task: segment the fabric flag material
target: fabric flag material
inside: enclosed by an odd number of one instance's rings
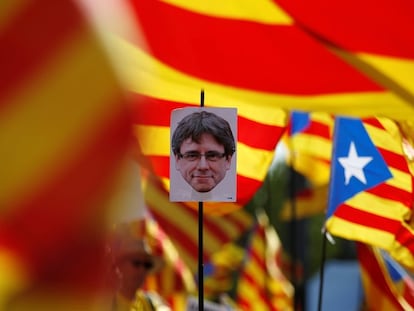
[[[293,310],[293,288],[290,282],[286,278],[280,268],[280,259],[282,248],[280,241],[276,232],[267,222],[267,218],[264,214],[259,217],[258,223],[254,227],[247,248],[246,258],[240,274],[238,282],[236,302],[238,307],[242,310]]]
[[[180,256],[194,274],[196,273],[198,262],[198,211],[180,202],[170,202],[168,193],[156,179],[150,178],[143,183],[145,199],[149,210],[159,225],[168,235]],[[203,262],[208,262],[213,253],[221,249],[224,244],[231,242],[240,237],[251,225],[253,221],[251,216],[241,208],[232,212],[221,215],[206,214],[203,218]]]
[[[412,310],[414,307],[413,300],[413,279],[404,271],[402,267],[384,252],[377,248],[361,243],[357,243],[357,251],[361,274],[365,295],[365,305],[368,310],[389,311]]]
[[[240,269],[244,255],[244,249],[234,243],[229,243],[225,245],[211,256],[210,261],[205,267],[204,292],[206,298],[212,301],[217,301],[223,296],[228,294],[232,289],[234,285],[233,283],[236,272]]]
[[[295,216],[298,218],[308,217],[325,211],[327,206],[328,188],[332,150],[332,144],[334,117],[327,113],[315,112],[291,111],[288,125],[288,129],[281,142],[286,145],[289,150],[286,157],[288,165],[295,171],[299,173],[305,177],[305,183],[304,188],[297,189],[294,199],[295,209]],[[281,218],[286,220],[292,218],[292,198],[288,198],[283,205],[280,215]]]
[[[357,119],[342,117],[338,117],[335,124],[334,143],[332,158],[332,170],[328,208],[326,219],[326,227],[329,232],[347,239],[360,241],[372,245],[380,247],[390,252],[393,258],[410,269],[414,269],[414,232],[409,221],[412,215],[413,201],[413,180],[402,148],[400,132],[396,123],[386,118]]]
[[[2,164],[0,186],[0,310],[56,310],[91,309],[96,302],[97,288],[102,285],[104,228],[110,200],[123,171],[124,161],[132,139],[127,97],[98,36],[83,11],[75,1],[65,1],[61,2],[46,0],[40,3],[36,1],[0,1],[0,160]]]
[[[137,97],[135,127],[143,152],[154,166],[157,175],[161,177],[167,190],[169,184],[167,158],[170,152],[168,143],[169,131],[168,117],[172,109],[198,104],[200,90],[204,88],[206,97],[205,104],[212,107],[237,107],[239,112],[238,173],[238,197],[236,208],[248,202],[261,183],[271,162],[275,146],[280,136],[280,130],[285,126],[286,116],[281,108],[287,109],[306,100],[313,101],[316,95],[326,92],[332,94],[336,91],[345,92],[349,90],[375,89],[374,85],[346,64],[334,57],[298,29],[290,18],[274,3],[262,2],[258,5],[245,7],[233,1],[226,7],[178,1],[155,2],[151,1],[131,1],[135,13],[147,45],[140,45],[120,37],[114,38],[120,57],[120,64],[131,93]],[[309,55],[321,60],[326,71],[321,70],[321,64],[313,67],[314,62],[297,64],[292,58],[300,50],[312,51]],[[291,64],[307,70],[303,77],[317,75],[323,77],[325,88],[313,79],[308,79],[301,84],[294,72],[299,71],[286,64]],[[345,81],[347,85],[342,87],[337,79],[340,75],[349,76]],[[351,86],[349,81],[360,81],[364,86]],[[330,67],[343,73],[332,77]],[[135,80],[141,78],[148,83],[136,85]],[[289,43],[275,47],[273,43],[282,41]],[[207,52],[206,47],[215,46]],[[328,100],[334,101],[335,95]]]
[[[194,294],[196,290],[195,282],[192,274],[179,255],[171,240],[157,222],[149,216],[141,219],[135,220],[131,222],[131,230],[142,230],[144,236],[148,242],[154,254],[163,258],[165,263],[162,269],[157,274],[148,276],[145,283],[145,289],[155,291],[167,300],[176,294]]]
[[[413,99],[414,90],[412,85],[414,60],[414,45],[408,34],[413,27],[413,15],[414,9],[413,2],[409,0],[399,1],[397,5],[393,1],[385,0],[380,1],[370,0],[361,3],[356,0],[331,2],[326,0],[318,0],[310,2],[283,0],[275,1],[295,20],[299,28],[312,37],[317,38],[320,43],[364,75],[381,87],[376,90],[377,101],[370,98],[369,102],[373,105],[370,109],[369,104],[361,102],[354,107],[345,104],[344,109],[352,109],[348,112],[337,112],[344,115],[357,113],[359,116],[363,116],[362,111],[367,108],[372,111],[364,111],[364,116],[377,115],[385,116],[397,120],[403,120],[412,119]],[[375,33],[382,33],[384,36],[376,36]],[[346,28],[342,26],[352,20]],[[382,101],[387,98],[391,101]]]
[[[284,140],[289,149],[290,153],[288,157],[288,163],[297,171],[304,175],[313,185],[318,186],[325,185],[329,182],[330,170],[330,163],[332,151],[332,139],[334,120],[333,116],[326,113],[316,112],[311,113],[298,111],[291,111],[290,116],[287,134]]]

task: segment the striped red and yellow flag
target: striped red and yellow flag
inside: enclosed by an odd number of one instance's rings
[[[177,250],[173,244],[170,237],[165,232],[155,219],[154,219],[148,217],[143,220],[145,226],[146,236],[155,254],[163,257],[165,264],[163,268],[155,275],[148,276],[145,286],[146,289],[155,291],[165,298],[167,300],[178,294],[194,294],[196,291],[195,281],[192,273],[180,256]]]
[[[412,82],[414,75],[414,44],[410,37],[411,30],[414,26],[413,14],[414,10],[414,3],[409,0],[402,0],[397,3],[389,0],[369,0],[362,3],[356,0],[331,2],[327,0],[319,0],[308,2],[284,0],[275,0],[279,5],[294,18],[298,26],[310,36],[317,38],[320,42],[337,55],[371,80],[381,86],[382,90],[378,90],[378,101],[371,98],[369,105],[359,104],[355,111],[344,112],[343,114],[358,113],[364,111],[364,115],[386,116],[393,119],[400,120],[413,119],[412,108],[414,89]],[[344,105],[344,110],[355,108],[351,102]],[[366,108],[372,110],[367,112]],[[374,35],[379,33],[383,35]]]
[[[134,111],[135,131],[143,152],[153,165],[157,175],[163,179],[165,188],[169,189],[168,163],[169,149],[169,115],[173,108],[198,105],[200,89],[204,89],[206,96],[205,105],[213,107],[236,107],[239,113],[238,172],[238,198],[234,208],[238,208],[247,202],[259,187],[271,162],[275,146],[286,123],[285,111],[290,109],[359,115],[383,114],[403,118],[412,115],[413,108],[406,100],[343,59],[326,46],[325,42],[305,29],[302,24],[295,21],[295,7],[287,14],[283,8],[292,9],[282,2],[257,1],[253,3],[230,1],[224,6],[216,2],[171,0],[167,1],[141,1],[129,0],[145,42],[131,41],[124,36],[114,36],[112,43],[117,52],[119,67],[127,87],[137,101]]]
[[[321,112],[311,112],[291,111],[289,121],[288,130],[283,141],[285,142],[289,150],[289,155],[287,156],[288,164],[304,176],[315,186],[328,185],[330,174],[330,166],[332,150],[332,141],[333,135],[334,117],[329,114]]]
[[[367,310],[390,311],[411,310],[414,308],[413,293],[413,282],[411,277],[407,274],[405,277],[391,267],[384,256],[378,248],[369,246],[362,243],[357,243],[357,253],[361,272],[361,276],[365,295],[365,305]],[[400,280],[404,284],[397,284]]]
[[[286,157],[287,163],[293,171],[298,173],[305,177],[305,185],[295,191],[294,198],[290,197],[284,202],[280,215],[281,219],[287,220],[291,218],[293,209],[291,204],[295,205],[295,217],[302,218],[322,213],[326,210],[328,194],[328,185],[330,176],[330,172],[334,118],[332,115],[322,112],[307,112],[294,110],[290,112],[290,116],[288,124],[288,129],[283,138],[281,144],[287,147],[287,153]]]
[[[207,214],[203,216],[203,224],[198,224],[199,218],[197,210],[189,207],[186,204],[178,202],[170,202],[168,193],[160,184],[153,180],[150,180],[145,183],[145,188],[144,193],[148,208],[159,225],[168,235],[183,261],[187,264],[194,274],[197,270],[197,266],[199,261],[198,254],[198,231],[199,225],[203,225],[203,258],[203,262],[207,262],[213,253],[220,249],[223,245],[236,239],[250,227],[253,221],[250,215],[242,209],[221,215]]]
[[[14,297],[11,292],[23,295],[15,299],[16,305],[8,305],[9,310],[31,309],[48,310],[52,306],[61,310],[73,310],[74,304],[81,309],[90,309],[91,300],[95,300],[96,288],[102,278],[103,232],[109,200],[119,179],[131,138],[131,124],[124,90],[99,38],[85,14],[75,1],[0,1],[0,160],[2,164],[0,186],[0,306]]]
[[[285,276],[280,266],[280,259],[282,251],[282,246],[276,231],[269,224],[266,215],[259,215],[258,223],[254,226],[247,249],[247,256],[238,281],[236,302],[238,307],[242,310],[271,310],[275,311],[280,310],[293,310],[293,288],[291,284]]]
[[[330,233],[349,239],[359,241],[385,249],[399,262],[413,270],[414,266],[414,230],[411,223],[413,204],[413,178],[411,174],[406,156],[403,151],[401,133],[396,123],[386,118],[354,119],[342,117],[336,119],[332,160],[332,172],[326,226]]]

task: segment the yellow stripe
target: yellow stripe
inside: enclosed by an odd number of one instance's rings
[[[327,126],[331,129],[331,131],[333,130],[334,122],[334,120],[332,116],[326,113],[322,113],[314,112],[310,114],[310,116],[311,120],[316,122],[321,123]]]
[[[407,267],[411,269],[414,268],[414,259],[411,252],[406,248],[394,240],[394,235],[386,233],[386,232],[372,228],[362,226],[344,221],[338,218],[328,220],[327,226],[330,233],[334,235],[337,235],[350,240],[357,240],[372,245],[382,248],[388,251],[394,258]]]
[[[214,215],[217,216],[227,214],[235,211],[243,207],[239,204],[231,202],[204,202],[204,212],[210,215]],[[198,202],[186,202],[187,205],[194,209],[198,209]],[[249,223],[251,223],[251,219],[246,216],[239,220],[243,221],[244,225],[248,226]]]
[[[390,92],[377,92],[343,93],[314,96],[292,96],[253,91],[223,85],[192,77],[176,70],[158,61],[135,46],[124,41],[120,37],[109,37],[114,55],[117,55],[117,66],[122,75],[128,89],[132,91],[157,98],[197,105],[200,89],[205,89],[205,105],[215,107],[238,107],[238,115],[266,124],[272,124],[275,110],[281,108],[287,110],[320,111],[334,114],[356,116],[372,116],[374,110],[377,115],[387,116],[399,120],[414,119],[414,109],[411,104]]]
[[[266,175],[269,167],[273,159],[274,151],[268,151],[261,149],[252,148],[242,143],[238,142],[237,147],[237,174],[256,180],[262,181]]]
[[[382,248],[388,251],[392,245],[394,241],[394,235],[378,229],[373,228],[360,225],[355,223],[349,222],[340,218],[332,217],[326,221],[326,226],[329,232],[333,235],[339,236],[346,239],[353,240],[357,240],[365,243],[374,245]]]
[[[152,187],[148,187],[145,192],[147,197],[146,198],[153,208],[166,217],[170,220],[170,222],[183,231],[187,237],[193,240],[196,245],[197,241],[196,227],[195,225],[197,221],[189,215],[184,208],[179,207],[178,209],[176,204],[170,202],[168,198],[164,195],[159,193],[156,189]],[[204,238],[205,248],[212,252],[220,248],[221,246],[221,242],[215,238],[213,234],[205,234]],[[182,257],[188,264],[191,269],[195,269],[195,263],[193,254],[188,254],[187,250],[181,249],[185,253]],[[168,217],[171,216],[169,212],[165,213],[169,210],[170,211],[174,211],[174,217]],[[176,248],[179,248],[178,244]]]
[[[390,255],[397,261],[407,267],[411,269],[411,272],[414,268],[414,256],[410,251],[410,250],[396,240],[394,240],[394,244],[392,246],[389,250]],[[404,222],[402,222],[402,226],[413,235],[414,235],[414,233],[413,228]]]
[[[247,0],[228,0],[224,1],[218,0],[211,0],[207,1],[199,0],[194,0],[190,1],[186,0],[163,0],[163,1],[181,8],[199,13],[216,17],[247,20],[268,24],[274,24],[289,25],[293,24],[293,20],[274,2],[267,0],[257,0],[253,1]]]
[[[402,204],[401,203],[383,198],[379,199],[378,196],[372,194],[367,192],[362,192],[347,201],[347,205],[349,205],[356,209],[371,213],[372,214],[380,216],[397,221],[401,221],[406,213],[409,211],[407,207]],[[375,204],[371,203],[375,201]]]
[[[386,129],[384,130],[368,124],[364,124],[365,127],[370,137],[373,141],[375,145],[383,149],[399,154],[403,154],[401,139],[401,135],[399,130],[396,125],[392,120],[384,118],[377,118],[384,127]]]
[[[406,191],[410,193],[412,192],[412,180],[411,175],[406,172],[399,170],[394,169],[390,167],[388,167],[390,170],[393,177],[385,182],[385,183],[394,187],[399,188]]]
[[[30,279],[26,272],[24,268],[21,264],[19,258],[17,258],[7,251],[3,250],[0,250],[0,310],[6,310],[4,304],[6,300],[11,298],[12,296],[21,291],[30,283]]]
[[[0,1],[0,32],[10,20],[13,20],[14,16],[18,15],[20,11],[26,7],[29,2],[28,0],[2,0],[4,1]]]
[[[299,134],[292,137],[291,142],[292,153],[300,152],[305,153],[316,157],[330,161],[331,160],[332,146],[332,141],[327,139],[320,136],[311,135],[307,134]]]
[[[414,95],[414,86],[412,82],[414,79],[414,60],[410,59],[406,59],[391,57],[384,56],[372,54],[358,53],[357,56],[362,60],[373,67],[378,70],[407,91]]]
[[[384,118],[379,118],[379,120],[384,127],[385,127],[386,131],[377,128],[368,124],[364,124],[367,130],[369,135],[373,141],[376,146],[385,150],[402,155],[403,153],[402,141],[400,132],[397,126],[392,120]],[[395,187],[400,188],[411,193],[412,189],[412,182],[411,175],[405,171],[401,171],[391,167],[389,168],[394,178],[386,181],[386,183]]]
[[[0,158],[1,162],[7,164],[3,166],[0,182],[0,202],[7,202],[13,198],[19,198],[30,188],[38,186],[42,178],[49,178],[54,169],[61,168],[78,150],[82,146],[88,143],[87,140],[96,129],[101,121],[111,115],[116,107],[112,105],[116,96],[120,97],[120,92],[114,76],[95,41],[88,33],[83,33],[73,42],[68,42],[62,52],[54,57],[38,76],[36,80],[27,85],[12,101],[0,116],[0,143],[2,144]]]
[[[170,128],[168,127],[157,126],[143,125],[134,125],[133,128],[143,154],[151,156],[170,156]]]
[[[256,288],[254,286],[256,285],[251,285],[249,282],[242,279],[239,284],[237,294],[240,297],[254,304],[255,310],[268,310],[268,308],[265,303],[264,305],[263,299],[258,293]]]

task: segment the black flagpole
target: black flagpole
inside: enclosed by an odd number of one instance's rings
[[[319,291],[318,300],[318,309],[316,310],[321,311],[322,309],[323,290],[324,284],[324,273],[326,257],[326,250],[327,234],[325,226],[323,229],[322,252],[321,264],[320,273]]]
[[[199,286],[198,284],[199,291],[198,289],[199,295],[199,310],[204,310],[204,275],[203,252],[203,202],[199,200],[198,205],[198,240],[199,244],[198,253],[198,280]],[[204,107],[204,90],[201,90],[200,99],[200,107]]]
[[[294,168],[295,164],[295,159],[294,150],[292,150],[292,161],[290,169],[290,189],[291,211],[291,223],[290,227],[291,247],[291,255],[292,259],[291,268],[291,281],[294,288],[294,310],[299,310],[299,301],[300,299],[298,291],[298,284],[296,276],[297,244],[296,245],[297,236],[297,227],[296,194],[296,177]]]

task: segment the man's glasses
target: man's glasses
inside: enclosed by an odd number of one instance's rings
[[[131,262],[134,267],[136,268],[143,267],[147,270],[149,270],[153,268],[153,263],[149,261],[132,260]]]
[[[200,160],[203,155],[207,161],[214,162],[219,160],[223,158],[227,154],[223,153],[220,153],[216,151],[209,151],[203,154],[202,154],[198,152],[187,152],[183,154],[178,153],[179,158],[182,158],[188,161],[192,162]]]

